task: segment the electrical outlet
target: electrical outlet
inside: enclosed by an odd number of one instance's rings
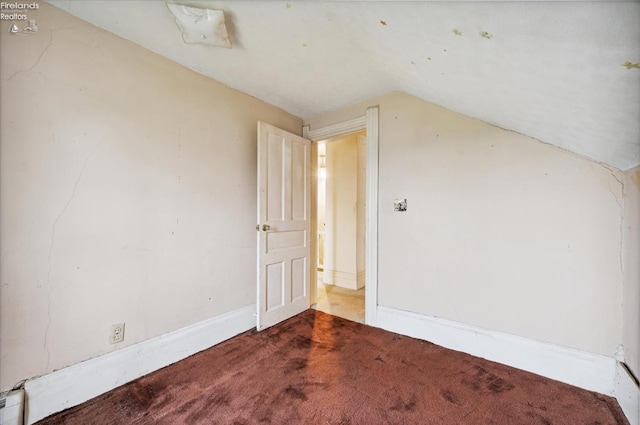
[[[109,336],[109,342],[110,344],[114,344],[122,342],[124,340],[125,330],[125,323],[121,323],[119,324],[115,324],[111,326],[111,328]]]

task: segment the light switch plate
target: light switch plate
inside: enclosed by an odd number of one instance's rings
[[[405,199],[396,199],[394,202],[394,211],[398,211],[402,212],[407,211],[407,200]]]

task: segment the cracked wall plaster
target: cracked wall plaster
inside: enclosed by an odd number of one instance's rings
[[[624,211],[623,232],[624,261],[623,265],[624,275],[624,283],[622,303],[623,307],[623,340],[625,361],[637,377],[640,373],[640,237],[640,167],[624,172]]]
[[[54,280],[51,275],[53,266],[52,259],[54,251],[56,230],[56,226],[76,196],[76,192],[83,175],[88,162],[94,154],[100,144],[99,140],[83,162],[77,177],[73,185],[70,196],[53,222],[51,228],[51,239],[48,256],[47,279],[48,288],[47,301],[47,324],[44,333],[44,348],[47,353],[47,362],[45,367],[45,371],[49,370],[51,352],[48,346],[48,337],[52,319],[51,311],[52,299],[52,295],[54,288]]]

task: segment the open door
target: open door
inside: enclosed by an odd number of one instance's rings
[[[310,307],[310,268],[313,262],[310,255],[310,176],[311,156],[310,141],[265,123],[258,122],[258,194],[257,198],[258,212],[258,269],[257,330],[263,330],[303,311]]]

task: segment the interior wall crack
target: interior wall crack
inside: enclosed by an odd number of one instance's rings
[[[12,80],[15,76],[19,74],[24,72],[28,72],[34,69],[40,62],[47,51],[52,47],[53,43],[53,35],[54,29],[50,30],[50,40],[48,44],[45,48],[41,53],[36,61],[32,66],[27,69],[23,70],[19,70],[15,72],[8,78],[2,80],[8,81]]]
[[[618,175],[618,171],[604,164],[600,163],[601,166],[609,171],[610,175],[616,180],[620,187],[620,198],[609,186],[609,189],[618,205],[620,213],[619,214],[619,264],[622,282],[624,282],[623,246],[624,234],[624,201],[625,185],[622,177]]]
[[[92,150],[85,159],[73,186],[71,194],[67,201],[54,220],[51,229],[50,246],[48,256],[47,282],[48,286],[47,303],[47,323],[44,335],[44,348],[47,353],[47,361],[44,373],[47,373],[50,363],[50,351],[48,347],[48,335],[51,324],[51,299],[53,287],[51,278],[52,264],[51,260],[53,255],[56,229],[57,224],[75,197],[78,185],[81,180],[88,162],[89,160],[94,154],[101,142],[102,141],[98,141]]]
[[[619,223],[618,227],[619,231],[619,249],[618,254],[620,278],[622,292],[620,298],[620,312],[624,312],[624,295],[623,297],[625,282],[624,253],[624,227],[625,211],[624,207],[625,201],[625,186],[624,177],[620,175],[621,172],[601,162],[596,162],[601,166],[607,170],[620,187],[620,197],[608,186],[609,190],[612,194],[619,208]]]

